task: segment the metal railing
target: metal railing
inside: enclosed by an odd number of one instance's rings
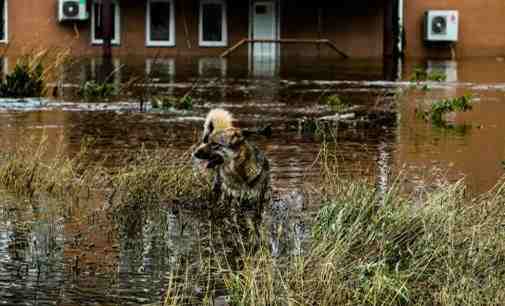
[[[324,44],[328,46],[337,53],[344,58],[350,57],[342,51],[338,49],[336,45],[332,41],[328,39],[252,39],[244,38],[228,49],[221,54],[221,57],[228,57],[232,53],[242,46],[246,44],[255,43],[261,43],[284,44]]]

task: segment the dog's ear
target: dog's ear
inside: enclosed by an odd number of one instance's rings
[[[214,125],[211,121],[208,126],[208,129],[204,131],[203,143],[208,143],[210,135],[211,135],[214,129]]]

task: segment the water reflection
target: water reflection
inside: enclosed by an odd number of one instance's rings
[[[89,80],[93,80],[98,81],[102,79],[102,74],[104,70],[104,63],[103,58],[92,58],[88,60],[83,60],[80,66],[79,83],[82,84]],[[114,58],[112,62],[113,66],[113,71],[108,75],[104,76],[103,80],[112,81],[114,85],[119,87],[121,83],[122,79],[122,69],[121,62],[119,58]]]
[[[150,81],[156,83],[165,82],[172,83],[176,74],[175,61],[173,58],[148,58],[145,62],[145,69],[146,75],[150,75],[149,76]]]
[[[220,76],[224,78],[227,76],[228,64],[228,59],[219,57],[218,58],[208,57],[198,58],[198,74],[201,76]]]
[[[270,78],[278,76],[279,72],[279,65],[280,63],[278,58],[274,56],[262,55],[255,55],[250,58],[249,65],[249,71],[252,77],[257,77]]]
[[[431,60],[427,60],[427,73],[430,74],[436,73],[440,74],[444,76],[446,82],[458,82],[458,62],[451,60],[437,60],[439,61]]]
[[[203,58],[191,60],[178,58],[116,59],[113,64],[121,71],[112,77],[115,83],[127,81],[131,75],[150,75],[155,87],[177,95],[194,87],[195,108],[183,115],[170,112],[139,113],[133,105],[119,109],[108,103],[100,110],[87,109],[88,104],[78,103],[69,111],[70,101],[64,108],[54,101],[51,108],[23,110],[3,106],[0,115],[0,146],[6,150],[47,133],[53,151],[62,138],[68,154],[78,152],[80,143],[86,137],[94,137],[92,150],[97,157],[109,156],[108,163],[114,165],[142,146],[169,148],[175,156],[187,151],[199,138],[203,117],[211,107],[226,107],[233,112],[240,127],[255,127],[272,123],[274,133],[271,139],[258,137],[253,139],[271,160],[275,198],[307,186],[319,187],[320,164],[314,162],[319,156],[324,137],[299,131],[299,120],[333,114],[322,100],[326,94],[337,94],[351,104],[367,108],[389,103],[400,96],[398,103],[391,104],[399,113],[397,124],[378,124],[372,128],[335,126],[330,129],[331,145],[325,147],[338,158],[338,170],[342,176],[365,177],[373,181],[382,193],[401,169],[409,169],[408,181],[427,188],[432,182],[428,177],[437,171],[453,181],[465,175],[472,191],[481,192],[493,185],[503,172],[500,162],[505,158],[505,145],[503,138],[505,105],[503,95],[505,84],[493,82],[485,83],[492,75],[468,72],[480,66],[472,62],[424,62],[427,69],[442,69],[449,81],[433,85],[430,91],[412,89],[408,83],[386,81],[385,66],[380,62],[359,62],[296,60],[271,61],[255,57],[257,61],[238,59]],[[209,224],[209,218],[159,205],[148,207],[133,203],[111,214],[104,208],[103,199],[66,203],[45,199],[26,203],[1,194],[0,204],[0,300],[15,305],[63,304],[68,305],[135,305],[159,301],[166,289],[170,273],[176,269],[181,257],[197,258],[197,248],[205,246],[201,239],[214,228],[227,229],[225,224]],[[472,128],[458,132],[435,128],[415,116],[415,108],[420,101],[428,102],[438,99],[461,95],[468,91],[474,92],[479,99],[472,112],[456,115],[451,119],[454,123]],[[306,236],[306,226],[320,203],[304,203],[298,211],[286,210],[288,233],[282,233],[282,238],[271,240],[272,248],[280,254],[298,254]],[[100,59],[79,61],[63,75],[66,85],[75,85],[85,80],[96,78],[101,64]],[[505,69],[505,64],[494,61],[482,65],[492,70]],[[409,62],[403,66],[408,73],[414,65]],[[266,216],[262,223],[274,222]]]

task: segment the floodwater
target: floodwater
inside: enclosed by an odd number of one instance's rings
[[[505,63],[503,59],[476,59],[465,61],[422,61],[402,64],[400,71],[391,72],[390,66],[376,61],[347,61],[310,58],[248,61],[240,58],[227,60],[213,58],[163,59],[124,58],[113,60],[117,72],[110,78],[118,84],[126,82],[133,74],[152,73],[153,92],[180,95],[190,91],[195,102],[194,110],[186,112],[165,112],[154,110],[147,104],[147,111],[140,113],[138,102],[124,91],[118,101],[85,103],[75,96],[80,83],[98,77],[101,61],[97,59],[82,59],[61,74],[61,79],[55,82],[55,98],[46,100],[0,101],[0,146],[6,151],[37,136],[47,135],[49,143],[56,144],[62,139],[70,155],[78,151],[82,138],[93,137],[93,153],[119,160],[143,146],[169,148],[177,155],[186,152],[198,139],[206,112],[213,107],[223,107],[231,111],[242,127],[273,126],[273,136],[267,139],[259,137],[254,140],[271,161],[273,183],[276,194],[280,195],[317,182],[319,170],[316,162],[324,137],[299,129],[302,119],[328,115],[332,113],[323,102],[326,95],[337,94],[348,103],[369,108],[386,105],[397,113],[395,122],[371,127],[339,128],[331,132],[332,149],[339,158],[339,171],[343,176],[368,178],[383,187],[404,170],[407,181],[415,188],[429,188],[443,180],[454,181],[464,177],[473,195],[486,191],[496,183],[504,172],[501,162],[505,157]],[[42,199],[31,202],[0,193],[0,304],[13,305],[135,305],[155,303],[162,300],[176,256],[196,248],[199,240],[193,238],[199,223],[198,218],[188,221],[171,211],[160,208],[155,212],[144,209],[123,212],[120,220],[104,215],[103,200],[96,198],[76,203],[64,203],[65,210],[57,209],[56,200]],[[417,117],[414,110],[438,99],[460,96],[472,92],[475,104],[471,112],[449,116],[450,128],[435,127]],[[444,72],[447,78],[446,82],[414,86],[407,81],[416,65]],[[302,219],[317,210],[317,203],[307,203]],[[14,59],[3,59],[4,72],[14,65]]]

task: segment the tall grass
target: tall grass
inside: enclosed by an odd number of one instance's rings
[[[325,152],[321,157],[321,188],[312,190],[325,194],[311,198],[320,202],[321,207],[312,221],[309,238],[305,241],[302,251],[275,256],[271,250],[270,233],[262,223],[245,215],[234,215],[215,218],[201,210],[203,223],[195,238],[199,243],[187,253],[178,255],[173,265],[165,301],[165,305],[214,305],[217,300],[225,300],[228,305],[500,305],[505,297],[505,181],[501,181],[489,192],[474,198],[468,198],[464,181],[438,186],[422,197],[407,194],[399,179],[384,192],[366,181],[342,179],[335,171],[335,159]],[[57,153],[55,158],[47,158],[44,139],[33,149],[21,147],[0,159],[0,184],[17,194],[32,196],[38,192],[63,197],[80,192],[90,187],[113,190],[110,202],[113,208],[110,213],[119,215],[123,208],[131,213],[131,221],[135,222],[135,212],[138,206],[192,203],[205,200],[208,195],[209,183],[194,176],[188,157],[174,158],[172,152],[161,149],[140,151],[134,159],[102,174],[83,157],[84,153],[71,158]]]
[[[88,162],[86,159],[87,149],[87,145],[83,145],[81,150],[75,157],[70,157],[64,153],[64,147],[61,138],[56,146],[56,152],[49,153],[50,146],[45,135],[38,139],[34,137],[27,143],[19,144],[12,152],[2,153],[0,160],[0,184],[6,189],[18,195],[32,197],[39,193],[45,193],[59,198],[76,196],[84,192],[89,193],[102,173],[100,167],[88,167]]]
[[[41,193],[60,198],[69,197],[96,192],[105,193],[113,206],[119,206],[134,203],[143,205],[152,203],[159,204],[163,202],[170,204],[189,204],[206,201],[210,184],[208,178],[196,175],[192,168],[189,154],[174,158],[174,153],[164,149],[156,149],[148,150],[141,148],[137,152],[127,156],[114,167],[106,167],[102,165],[105,160],[97,160],[90,153],[92,146],[92,140],[83,141],[80,151],[75,154],[69,154],[61,138],[57,144],[48,144],[46,135],[38,139],[34,137],[28,142],[19,145],[9,152],[0,153],[0,186],[17,195],[31,197]]]
[[[191,265],[191,279],[179,279],[180,283],[172,282],[169,289],[170,295],[167,305],[177,301],[175,288],[186,287],[186,297],[199,287],[200,295],[193,294],[191,304],[208,304],[209,296],[216,296],[216,285],[221,283],[228,305],[500,305],[505,297],[505,183],[501,180],[492,191],[471,200],[466,195],[466,188],[463,181],[439,186],[421,199],[405,193],[399,179],[384,193],[365,181],[343,179],[323,172],[323,184],[328,196],[320,197],[322,206],[313,222],[311,236],[301,255],[272,256],[267,232],[261,229],[259,239],[255,240],[253,248],[236,247],[234,260],[238,265],[230,264],[230,253],[223,251],[232,244],[241,246],[250,245],[252,240],[227,233],[216,234],[201,243],[209,248],[208,263]],[[209,274],[214,278],[212,290],[206,291],[204,287],[198,285],[198,280],[209,279]],[[227,235],[227,242],[215,238]],[[334,169],[330,165],[325,169]]]
[[[115,199],[114,198],[115,205],[124,205],[129,203],[152,204],[157,204],[161,203],[181,205],[185,204],[190,205],[196,205],[201,204],[207,200],[210,189],[210,184],[208,180],[200,176],[193,170],[189,153],[183,155],[179,157],[174,158],[174,152],[166,149],[159,149],[151,150],[141,149],[131,158],[120,167],[117,168],[111,178],[112,185],[114,189]]]
[[[20,56],[17,60],[12,72],[6,75],[5,79],[0,84],[0,96],[12,98],[40,97],[52,94],[49,84],[54,81],[60,79],[65,64],[69,61],[70,48],[41,48],[39,49],[31,49]]]

